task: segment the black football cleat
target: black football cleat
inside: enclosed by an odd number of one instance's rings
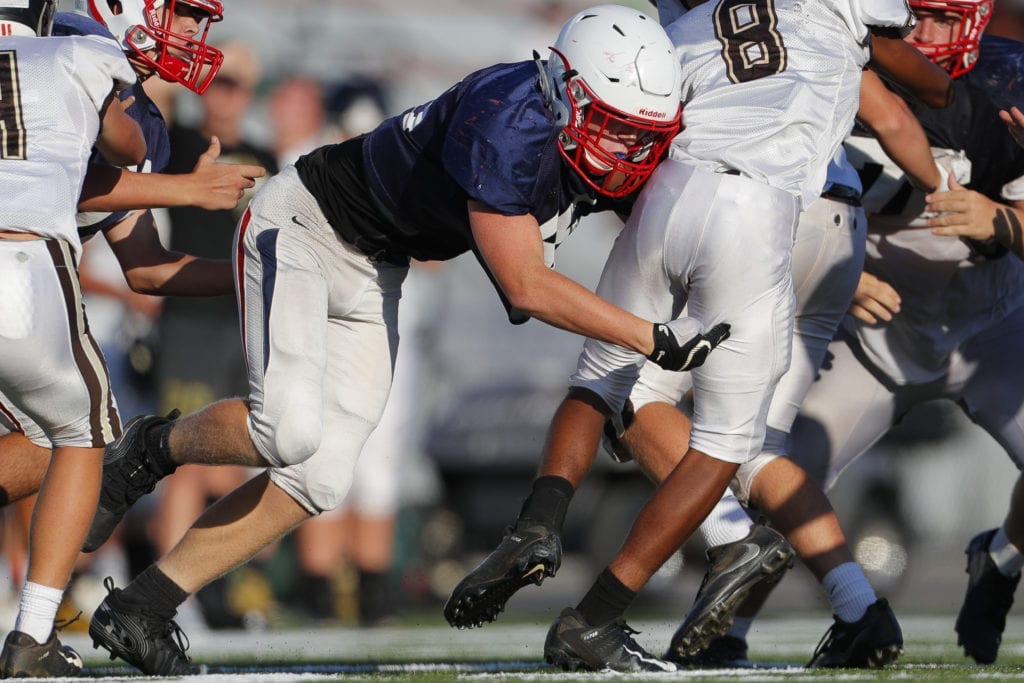
[[[956,622],[955,629],[958,635],[958,644],[964,648],[965,654],[980,664],[992,664],[996,660],[1006,623],[1006,617],[1014,601],[1014,595],[1021,578],[1021,573],[1011,577],[1003,575],[996,566],[989,553],[989,546],[997,530],[993,529],[979,534],[972,539],[966,548],[968,581],[965,597]]]
[[[704,649],[691,656],[684,657],[679,655],[676,650],[670,648],[663,659],[675,664],[681,669],[753,668],[753,664],[748,657],[748,643],[743,639],[728,635],[724,635],[715,639]]]
[[[709,564],[691,609],[671,640],[669,651],[672,661],[684,661],[709,648],[712,642],[723,635],[732,624],[736,612],[755,586],[778,582],[786,571],[793,563],[794,551],[782,535],[763,524],[753,524],[747,536],[738,541],[713,547],[706,552]]]
[[[545,577],[553,577],[560,567],[562,552],[560,538],[553,528],[543,523],[521,519],[504,537],[498,547],[464,578],[453,591],[444,608],[445,617],[451,626],[461,628],[475,627],[495,620],[511,596],[524,586],[531,584],[540,585]]]
[[[631,673],[636,672],[672,672],[677,670],[674,664],[661,660],[644,650],[632,637],[637,632],[620,619],[595,627],[588,624],[580,613],[572,608],[565,608],[549,629],[544,646],[545,661],[565,671],[611,671]]]
[[[808,665],[809,668],[880,668],[896,661],[903,652],[903,639],[900,626],[886,599],[882,598],[868,607],[864,615],[857,622],[847,623],[835,616],[833,625],[827,630]]]
[[[139,498],[153,491],[160,479],[174,471],[163,471],[147,451],[145,435],[150,428],[172,422],[181,414],[176,408],[165,417],[153,416],[136,416],[127,423],[120,437],[107,446],[104,457],[101,492],[98,506],[82,548],[86,553],[95,551],[109,538],[128,510]]]
[[[109,593],[93,614],[88,633],[93,641],[94,648],[103,647],[111,653],[110,658],[119,657],[145,674],[152,676],[179,676],[199,673],[199,668],[193,664],[185,653],[189,645],[187,637],[173,619],[157,613],[148,607],[130,603],[123,598],[121,589],[115,588],[111,577],[107,577],[104,583]]]
[[[0,658],[0,678],[45,678],[76,677],[81,675],[83,664],[82,659],[75,650],[62,644],[56,636],[56,631],[51,632],[49,639],[40,645],[31,635],[17,631],[11,631],[4,642]]]

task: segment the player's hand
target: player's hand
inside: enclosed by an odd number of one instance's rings
[[[1017,107],[1013,107],[1008,111],[1002,109],[999,113],[1000,119],[1006,124],[1009,131],[1015,140],[1020,146],[1024,147],[1024,114]]]
[[[849,313],[858,319],[868,324],[875,324],[881,321],[891,321],[893,316],[900,312],[901,298],[892,286],[869,273],[863,272],[861,276],[850,306]]]
[[[926,195],[926,210],[938,214],[928,219],[927,223],[932,228],[932,233],[938,235],[965,237],[981,240],[986,240],[994,237],[996,212],[1000,205],[980,193],[963,188],[951,175],[948,182],[949,190]]]
[[[712,351],[730,335],[730,324],[721,323],[712,327],[707,333],[701,333],[699,323],[691,318],[681,318],[667,323],[653,324],[654,351],[646,357],[664,369],[675,371],[686,371],[701,366]]]
[[[195,191],[189,195],[193,198],[191,205],[210,210],[229,210],[235,208],[247,190],[255,186],[255,179],[265,176],[265,168],[255,165],[221,163],[217,161],[221,151],[221,145],[217,136],[212,136],[209,148],[199,158],[190,176]]]

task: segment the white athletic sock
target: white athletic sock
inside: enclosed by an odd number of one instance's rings
[[[827,573],[821,583],[826,593],[835,616],[847,623],[857,622],[864,614],[867,608],[878,600],[873,589],[859,564],[855,562],[847,562],[836,567]]]
[[[728,489],[719,502],[701,525],[699,530],[708,548],[740,540],[749,534],[752,521],[735,496]]]
[[[735,617],[733,623],[725,634],[745,641],[752,625],[754,618],[752,617]]]
[[[40,644],[46,643],[53,629],[58,609],[63,597],[63,590],[53,588],[30,582],[27,582],[22,590],[19,607],[19,611],[14,630],[23,632],[31,636]]]
[[[1004,526],[1000,526],[989,544],[989,553],[998,570],[1005,576],[1009,577],[1016,576],[1024,567],[1024,557],[1019,550],[1007,537]]]

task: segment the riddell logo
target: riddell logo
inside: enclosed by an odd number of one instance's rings
[[[149,24],[155,27],[161,27],[162,23],[161,18],[159,12],[155,9],[152,8],[147,11]]]
[[[639,108],[638,114],[642,116],[646,116],[654,118],[666,118],[667,116],[665,113],[647,109],[648,108]]]

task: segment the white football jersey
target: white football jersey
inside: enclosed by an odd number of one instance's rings
[[[99,111],[116,85],[118,90],[134,82],[137,77],[120,47],[112,40],[97,36],[67,37],[5,37],[0,40],[0,134],[0,187],[4,188],[0,209],[0,230],[26,232],[66,240],[78,251],[80,246],[76,221],[77,206],[91,150],[100,128]]]
[[[684,130],[677,136],[670,153],[674,158],[720,171],[731,169],[802,198],[804,209],[821,193],[829,160],[850,130],[858,108],[861,71],[869,59],[870,26],[905,29],[913,25],[913,16],[904,0],[711,0],[680,17],[666,29],[677,47],[683,70]]]

